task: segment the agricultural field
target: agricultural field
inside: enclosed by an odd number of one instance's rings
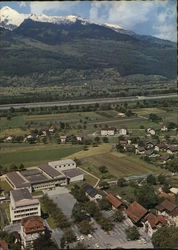
[[[109,178],[117,178],[135,175],[150,174],[150,173],[157,174],[167,172],[167,171],[162,169],[158,167],[156,167],[142,160],[137,156],[133,156],[116,152],[112,150],[112,145],[110,144],[104,144],[100,146],[95,148],[91,148],[87,151],[84,151],[76,153],[69,158],[77,158],[81,160],[82,162],[81,168],[91,173],[99,178],[103,178],[103,175],[99,172],[99,167],[103,165],[107,167],[109,174],[110,175],[105,177]]]
[[[82,147],[77,145],[76,146],[66,145],[50,144],[52,145],[30,145],[26,144],[26,147],[23,147],[23,145],[16,147],[15,148],[16,143],[13,147],[9,147],[3,148],[0,152],[0,161],[3,166],[7,167],[12,164],[19,165],[23,163],[25,167],[35,166],[36,165],[48,162],[49,161],[58,160],[81,150],[82,150]]]

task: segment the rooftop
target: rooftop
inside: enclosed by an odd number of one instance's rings
[[[37,169],[32,169],[34,170],[26,170],[21,172],[22,175],[32,184],[44,182],[48,180],[48,178],[44,175],[43,175],[42,171],[41,171]]]
[[[64,175],[70,178],[77,177],[75,176],[83,175],[83,172],[80,170],[76,168],[72,169],[61,171],[65,174]]]
[[[47,164],[39,166],[39,168],[52,178],[59,177],[57,176],[61,176],[61,173],[59,172],[51,166]]]
[[[163,225],[166,225],[167,223],[165,219],[162,215],[157,215],[157,216],[151,213],[149,213],[149,214],[145,216],[145,220],[147,220],[150,224],[153,229],[157,227],[156,226],[160,223]]]
[[[116,197],[114,196],[110,193],[109,193],[106,198],[112,205],[116,208],[120,207],[122,205],[122,201]]]
[[[74,161],[70,159],[65,159],[67,160],[63,160],[53,161],[48,163],[50,167],[51,166],[52,167],[59,166],[67,164],[76,164],[75,161]]]
[[[177,205],[173,203],[166,199],[166,200],[163,201],[163,202],[156,206],[156,209],[162,212],[162,211],[167,210],[168,212],[172,212],[177,206]]]
[[[135,201],[127,208],[126,212],[128,216],[132,221],[136,223],[138,222],[146,215],[147,211],[145,208]]]
[[[97,190],[87,183],[84,183],[82,186],[83,190],[91,197],[95,197],[96,194],[98,194]]]
[[[32,205],[39,204],[39,200],[38,199],[34,199],[31,194],[27,188],[22,188],[24,189],[20,189],[12,190],[10,191],[15,203],[15,207],[18,207]]]
[[[8,245],[6,241],[4,240],[0,240],[0,249],[4,250],[8,250]]]
[[[30,187],[30,184],[28,180],[19,173],[21,172],[17,172],[13,171],[14,172],[10,172],[6,174],[7,177],[10,182],[17,188]]]
[[[24,231],[26,234],[30,234],[38,232],[43,232],[45,230],[45,226],[44,226],[42,218],[39,216],[31,216],[29,217],[23,218],[21,221],[22,226],[24,227]]]

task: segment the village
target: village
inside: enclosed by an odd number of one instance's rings
[[[169,169],[169,174],[165,174],[154,175],[150,174],[127,178],[121,177],[116,181],[102,180],[92,185],[86,181],[86,175],[93,175],[81,167],[80,159],[62,159],[45,163],[41,165],[18,169],[14,169],[1,175],[1,182],[5,183],[10,187],[8,192],[2,192],[0,197],[1,207],[6,207],[5,211],[0,210],[1,214],[1,230],[13,235],[14,244],[19,244],[22,249],[29,249],[34,247],[36,241],[41,237],[50,233],[50,237],[55,243],[57,248],[77,248],[82,246],[86,248],[134,248],[154,248],[152,237],[157,230],[163,227],[170,226],[178,227],[178,185],[170,183],[171,175],[176,176],[177,170],[177,161],[178,145],[175,139],[171,140],[164,135],[168,130],[167,126],[163,124],[161,128],[161,136],[156,138],[157,130],[150,127],[145,130],[145,141],[131,136],[129,130],[125,127],[118,129],[114,127],[104,127],[95,133],[94,145],[92,146],[97,148],[101,141],[105,144],[113,137],[117,137],[118,141],[112,150],[121,154],[132,154],[138,156],[144,161],[153,163],[163,169]],[[42,133],[32,133],[23,138],[23,143],[33,143],[40,138],[46,138],[48,134],[54,135],[57,127],[53,125],[48,129],[42,130]],[[113,185],[117,186],[117,190],[121,189],[125,186],[135,186],[138,193],[135,200],[127,199],[118,193],[112,191]],[[71,143],[82,145],[85,139],[82,134],[70,137],[66,134],[62,134],[59,138],[61,144]],[[2,250],[7,248],[8,243],[4,240],[0,240]],[[12,143],[13,137],[8,135],[3,141]],[[104,173],[109,171],[109,167],[101,166],[100,171]],[[84,151],[88,150],[87,145],[84,145]],[[142,197],[147,194],[148,200]],[[146,190],[148,184],[150,191]],[[54,207],[54,211],[51,211],[51,207]],[[149,192],[152,192],[151,197]]]
[[[34,114],[27,115],[27,111],[19,111],[11,110],[12,118],[2,116],[0,122],[7,125],[2,128],[0,134],[1,165],[0,172],[0,222],[1,228],[0,235],[2,239],[0,243],[2,249],[38,249],[39,242],[44,242],[44,247],[48,246],[54,249],[75,249],[136,248],[140,249],[157,247],[157,242],[164,242],[160,235],[161,230],[172,230],[172,238],[176,235],[178,224],[178,186],[177,177],[178,143],[177,139],[176,110],[173,103],[169,102],[171,112],[167,113],[167,108],[146,107],[141,109],[138,103],[117,105],[86,107],[84,111],[80,112],[74,110],[69,113],[65,111],[54,110],[58,113],[36,114],[34,109]],[[89,108],[95,109],[89,112]]]

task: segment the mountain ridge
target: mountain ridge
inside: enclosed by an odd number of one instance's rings
[[[14,84],[57,84],[91,82],[106,82],[117,83],[120,77],[136,74],[149,75],[159,75],[168,78],[175,79],[177,70],[176,67],[176,44],[172,42],[146,36],[141,36],[134,33],[130,34],[128,31],[122,32],[121,28],[118,32],[104,25],[100,25],[93,23],[82,23],[84,19],[76,19],[72,15],[73,21],[69,23],[61,23],[41,22],[31,19],[25,19],[19,26],[12,30],[8,30],[3,28],[0,29],[0,37],[1,41],[0,46],[1,53],[0,64],[0,77],[1,75],[0,85],[4,86]]]

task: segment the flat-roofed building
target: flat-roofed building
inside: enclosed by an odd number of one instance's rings
[[[67,181],[67,183],[78,181],[80,181],[84,180],[84,173],[80,170],[77,168],[73,168],[75,169],[64,170],[63,172],[66,177]]]
[[[23,189],[18,189],[10,191],[10,212],[11,222],[17,222],[21,220],[23,218],[30,216],[41,216],[41,214],[40,203],[38,199],[34,199],[31,194],[27,188],[21,188]]]
[[[31,193],[32,189],[31,191],[31,185],[29,181],[18,171],[12,171],[14,172],[10,172],[5,175],[6,180],[10,185],[13,189],[26,188],[28,188]]]
[[[65,159],[67,160],[62,160],[50,162],[49,161],[48,165],[60,172],[61,171],[71,169],[76,168],[76,162],[70,159]]]

